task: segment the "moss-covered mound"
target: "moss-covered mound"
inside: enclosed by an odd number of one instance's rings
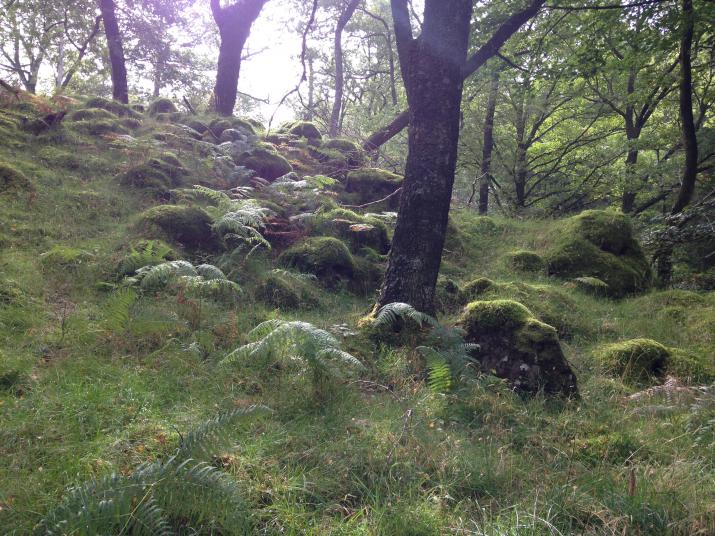
[[[365,153],[360,145],[350,140],[337,138],[328,140],[322,145],[325,148],[338,151],[344,155],[347,159],[347,164],[352,167],[362,166],[365,161]]]
[[[612,211],[589,210],[567,220],[564,224],[554,245],[549,252],[546,259],[550,275],[571,279],[578,277],[596,277],[607,283],[609,295],[619,297],[640,292],[648,288],[651,282],[651,273],[649,264],[640,246],[634,237],[629,218],[624,214]]]
[[[654,340],[641,338],[628,340],[606,345],[596,349],[594,355],[611,373],[620,377],[627,383],[638,386],[648,385],[661,382],[666,375],[674,375],[684,380],[703,381],[712,378],[711,371],[695,356],[674,348],[669,348]]]
[[[103,108],[87,108],[76,110],[69,114],[68,119],[72,121],[107,120],[115,120],[119,117],[117,115]]]
[[[182,184],[182,180],[187,173],[184,167],[178,158],[171,153],[166,153],[158,157],[153,158],[142,164],[131,168],[119,176],[119,180],[122,185],[143,190],[154,195],[166,194],[169,190]]]
[[[129,131],[116,119],[90,119],[88,120],[84,120],[73,123],[75,129],[81,133],[88,135],[97,137],[112,134],[128,134]]]
[[[316,224],[316,233],[325,236],[333,236],[346,241],[353,252],[358,252],[367,247],[381,254],[385,254],[391,249],[386,225],[382,222],[375,218],[369,218],[347,209],[334,209],[319,215]]]
[[[358,204],[364,204],[380,200],[395,192],[401,185],[403,179],[401,176],[382,169],[374,168],[363,168],[348,172],[346,180],[346,191],[354,195],[352,201]],[[399,204],[399,196],[393,196],[387,204],[389,208],[396,208]]]
[[[279,130],[280,133],[286,133],[305,138],[315,140],[322,139],[322,135],[319,129],[314,123],[307,121],[295,121],[281,126]]]
[[[507,255],[507,259],[510,266],[515,270],[527,272],[541,272],[545,267],[544,260],[539,254],[529,251],[520,250],[512,252]]]
[[[237,164],[241,165],[253,170],[261,177],[270,181],[274,180],[293,171],[292,165],[280,154],[275,149],[275,147],[269,144],[261,143],[249,152],[241,154],[237,159]]]
[[[535,394],[541,391],[549,395],[578,396],[576,377],[565,358],[560,346],[556,331],[554,328],[536,319],[524,305],[512,300],[493,300],[491,301],[476,301],[467,305],[459,321],[459,326],[467,332],[465,338],[468,342],[480,344],[480,348],[474,354],[484,370],[507,380],[514,389],[525,394]]]
[[[574,279],[573,282],[574,287],[585,293],[597,296],[605,296],[609,294],[609,288],[607,283],[595,277],[587,277],[579,277]]]
[[[33,183],[24,174],[8,164],[4,162],[0,161],[0,194],[6,193],[13,194],[24,192],[31,192],[35,190]]]
[[[159,114],[175,113],[178,111],[174,103],[170,99],[161,97],[156,99],[150,103],[147,109],[147,114],[152,116],[156,116]]]
[[[192,249],[212,250],[216,248],[216,239],[212,232],[212,219],[203,209],[180,205],[160,205],[149,209],[142,214],[140,222],[158,227],[170,239],[182,245]]]
[[[49,270],[58,271],[77,268],[81,265],[86,263],[93,258],[92,254],[85,250],[68,246],[56,245],[51,249],[41,254],[40,259],[43,268]]]
[[[348,248],[341,240],[331,237],[313,237],[297,244],[282,253],[279,259],[279,263],[288,268],[294,268],[302,272],[312,273],[329,286],[333,286],[342,280],[348,280],[354,277],[356,268],[355,262]]]
[[[128,105],[112,100],[101,97],[95,97],[86,101],[85,105],[87,108],[98,109],[102,109],[112,113],[113,115],[121,117],[128,117],[136,119],[140,118],[141,114]]]
[[[292,284],[279,276],[274,274],[269,274],[258,286],[256,290],[256,297],[271,306],[279,309],[288,310],[298,309],[301,304],[301,297]]]

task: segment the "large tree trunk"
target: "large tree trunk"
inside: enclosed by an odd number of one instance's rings
[[[418,40],[410,42],[413,52],[409,57],[409,65],[404,64],[400,53],[403,78],[407,87],[410,111],[409,148],[397,222],[387,269],[378,304],[383,305],[393,302],[405,302],[422,311],[434,314],[434,294],[446,232],[456,164],[462,90],[464,77],[462,67],[466,58],[472,9],[472,0],[426,0],[422,34]],[[402,8],[407,0],[392,0],[393,10]],[[398,49],[407,44],[398,42]]]
[[[493,133],[494,119],[499,87],[499,70],[496,68],[492,74],[490,88],[485,117],[483,132],[483,142],[482,159],[480,171],[481,172],[479,188],[479,214],[487,214],[488,210],[489,194],[489,189],[491,181],[491,161],[494,142]]]
[[[104,25],[110,61],[113,92],[113,98],[118,101],[124,103],[128,103],[128,91],[127,74],[121,34],[119,28],[116,17],[114,0],[99,0],[100,9]]]
[[[239,77],[243,47],[250,33],[251,26],[256,19],[267,0],[240,0],[236,3],[222,8],[219,0],[211,0],[212,13],[220,34],[220,42],[216,81],[214,89],[214,106],[217,113],[224,116],[232,116],[237,98]]]
[[[334,37],[335,84],[335,93],[331,116],[329,131],[329,136],[334,137],[340,133],[340,122],[344,89],[344,66],[343,61],[342,38],[343,30],[353,15],[361,0],[350,0],[339,18],[336,27]]]
[[[690,203],[694,192],[697,174],[698,162],[698,149],[695,125],[692,106],[692,78],[691,53],[694,25],[694,18],[692,0],[682,0],[684,27],[679,56],[681,71],[679,99],[681,124],[682,128],[682,141],[685,154],[685,160],[680,188],[677,199],[672,209],[673,214],[680,212]]]
[[[546,0],[531,0],[530,4],[524,9],[510,16],[494,33],[491,38],[466,61],[463,67],[463,80],[474,74],[489,59],[498,53],[502,45],[525,23],[536,15]],[[368,137],[363,143],[363,148],[368,151],[374,151],[393,137],[401,132],[409,124],[410,118],[409,110],[405,110],[396,116],[391,122]],[[398,52],[399,50],[399,38],[398,40]]]

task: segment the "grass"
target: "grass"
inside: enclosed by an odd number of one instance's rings
[[[452,215],[463,248],[446,254],[443,273],[462,284],[483,275],[503,284],[525,283],[568,298],[557,310],[574,328],[561,343],[579,378],[582,400],[565,403],[517,397],[496,377],[466,375],[446,394],[433,393],[424,383],[421,359],[412,348],[379,347],[353,331],[358,319],[369,310],[372,300],[342,291],[316,290],[320,306],[298,311],[278,311],[252,301],[248,291],[236,306],[208,300],[199,311],[177,294],[168,292],[144,297],[131,309],[129,328],[113,332],[104,321],[110,294],[97,283],[115,281],[116,265],[137,235],[133,224],[138,214],[154,202],[117,184],[113,177],[138,159],[151,157],[153,148],[112,147],[104,140],[81,136],[55,141],[20,137],[21,149],[0,145],[0,156],[34,180],[38,194],[27,198],[0,198],[1,222],[0,281],[11,281],[18,292],[0,305],[0,528],[9,534],[27,534],[62,499],[68,487],[114,472],[127,474],[140,463],[170,456],[186,431],[222,411],[259,402],[272,408],[274,413],[233,436],[236,447],[215,461],[238,485],[252,515],[252,534],[435,535],[443,534],[522,535],[595,534],[712,534],[715,530],[715,457],[712,404],[698,409],[685,404],[659,414],[622,401],[633,389],[604,373],[589,352],[600,344],[631,338],[648,338],[713,359],[714,294],[655,292],[618,301],[595,297],[542,275],[512,271],[507,254],[516,250],[544,251],[558,222],[481,218],[461,209]],[[279,372],[256,362],[221,368],[218,361],[246,340],[246,334],[260,322],[273,318],[308,321],[323,329],[348,329],[342,345],[368,367],[356,378],[346,380],[327,405],[311,401],[310,377],[299,363],[282,363]],[[57,247],[88,252],[81,262],[43,263],[41,255]],[[207,173],[207,160],[186,150],[179,154],[193,178]],[[262,266],[237,270],[239,282],[249,290]],[[502,288],[494,297],[520,299],[518,285]],[[147,119],[138,134],[147,137],[162,127]],[[199,313],[201,332],[191,331]],[[440,320],[449,324],[457,313],[449,313]]]

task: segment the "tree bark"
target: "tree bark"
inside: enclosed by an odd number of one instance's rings
[[[217,113],[224,116],[232,116],[237,98],[239,77],[243,47],[250,33],[251,26],[256,19],[267,0],[240,0],[236,3],[222,8],[219,0],[211,0],[211,6],[213,17],[219,29],[220,41],[216,81],[214,89],[214,106]]]
[[[127,74],[122,39],[117,20],[114,0],[99,0],[99,5],[104,25],[110,60],[111,72],[113,91],[113,98],[118,101],[124,103],[128,103],[128,91]]]
[[[477,71],[487,60],[496,55],[503,44],[525,23],[536,15],[546,0],[532,0],[528,7],[512,15],[503,23],[483,46],[464,63],[462,76],[464,80]],[[404,129],[409,123],[410,117],[409,110],[405,110],[396,116],[391,122],[368,137],[363,143],[363,148],[367,151],[374,151]],[[399,37],[397,35],[398,54],[400,50]]]
[[[694,18],[692,0],[682,0],[683,20],[684,26],[679,55],[681,70],[679,100],[680,114],[682,129],[682,141],[685,154],[685,160],[679,193],[671,212],[675,214],[682,211],[691,201],[695,187],[698,165],[698,147],[692,105],[692,79],[691,52],[694,28]]]
[[[460,113],[464,75],[462,69],[466,58],[472,10],[472,0],[426,0],[422,34],[418,40],[410,42],[413,51],[406,66],[400,53],[403,79],[407,88],[410,113],[409,148],[397,222],[385,277],[378,302],[380,306],[393,302],[407,302],[420,311],[434,314],[434,294],[446,232],[456,164]],[[399,41],[406,39],[396,28],[398,38],[398,51],[408,43]],[[400,9],[406,0],[392,0],[393,9]]]
[[[489,188],[491,181],[491,160],[494,143],[493,133],[494,119],[499,87],[499,70],[495,69],[492,75],[489,94],[485,116],[483,132],[483,141],[482,160],[480,170],[481,174],[480,178],[479,193],[479,214],[486,215],[488,211],[489,193]]]
[[[344,66],[343,61],[342,38],[343,30],[353,15],[361,0],[349,0],[337,22],[334,37],[335,84],[335,93],[331,116],[329,134],[332,138],[340,134],[340,121],[344,89]]]

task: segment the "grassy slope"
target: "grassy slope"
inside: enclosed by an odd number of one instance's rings
[[[212,304],[201,313],[214,334],[213,351],[204,359],[184,349],[191,340],[190,314],[170,296],[144,299],[135,314],[138,319],[130,333],[113,333],[102,326],[107,295],[95,285],[110,278],[120,249],[135,232],[131,225],[146,201],[118,186],[113,176],[139,156],[96,139],[25,139],[18,135],[18,146],[0,142],[0,157],[33,178],[38,189],[35,196],[1,196],[0,271],[21,290],[21,297],[3,303],[0,309],[0,357],[4,371],[20,371],[19,379],[0,391],[0,527],[5,531],[26,534],[61,497],[66,487],[98,474],[129,471],[136,464],[172,452],[182,432],[222,410],[259,401],[272,407],[276,413],[235,438],[239,448],[225,461],[226,471],[238,480],[254,513],[257,534],[568,534],[706,534],[715,531],[715,461],[712,408],[697,413],[684,406],[666,414],[645,413],[620,401],[631,389],[602,373],[587,352],[601,342],[645,336],[688,350],[712,353],[714,297],[659,293],[617,302],[590,297],[545,278],[514,273],[502,258],[509,250],[545,248],[553,222],[492,219],[490,224],[462,210],[453,215],[466,248],[447,256],[444,273],[463,282],[482,275],[504,282],[525,281],[568,296],[558,311],[574,329],[564,346],[578,373],[583,400],[565,407],[542,400],[521,401],[492,378],[469,379],[448,396],[432,394],[415,376],[420,362],[409,349],[372,348],[366,341],[352,337],[345,344],[367,364],[366,383],[345,385],[330,404],[319,410],[308,401],[309,385],[297,371],[275,372],[257,364],[231,369],[217,367],[217,360],[243,341],[247,330],[270,317],[301,318],[324,328],[342,322],[353,325],[371,303],[346,294],[322,292],[320,309],[287,314],[251,302],[232,308]],[[90,254],[84,261],[63,266],[42,261],[41,254],[58,245],[82,249]],[[204,171],[205,161],[187,158],[195,175]],[[629,496],[629,479],[635,478],[635,495]]]

